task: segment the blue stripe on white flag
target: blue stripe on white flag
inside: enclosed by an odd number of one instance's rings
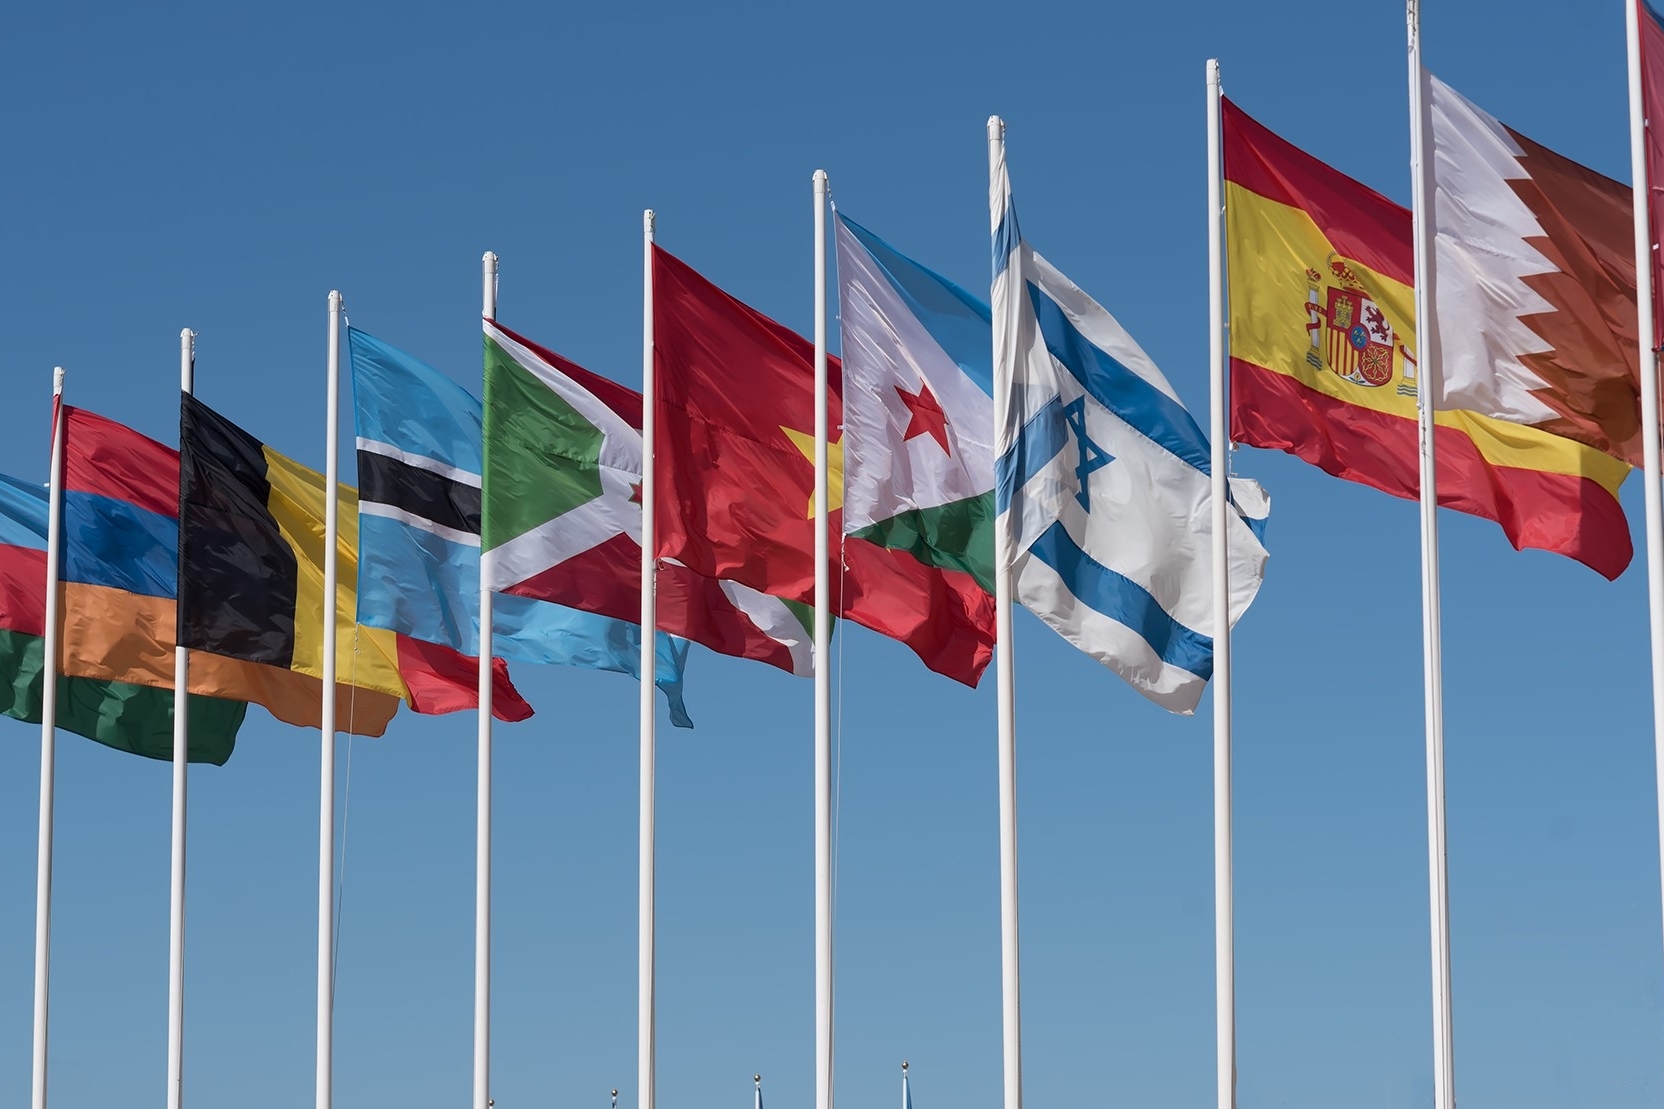
[[[1204,474],[1211,473],[1211,451],[1205,436],[1184,406],[1085,338],[1051,297],[1031,282],[1028,289],[1041,333],[1050,354],[1079,382],[1089,395],[1136,430]]]
[[[993,276],[996,281],[1005,273],[1011,255],[1018,247],[1021,240],[1021,235],[1014,204],[1014,197],[1007,191],[1005,199],[1006,204],[999,223],[994,231],[992,239],[992,259]]]
[[[1043,470],[1068,445],[1068,432],[1061,397],[1053,397],[1044,407],[1027,421],[1019,433],[1014,448],[996,460],[996,513],[1003,513],[1008,509],[1016,492]]]
[[[1102,565],[1079,547],[1060,520],[1054,523],[1030,548],[1030,554],[1053,569],[1076,600],[1129,629],[1145,641],[1162,662],[1206,679],[1212,677],[1213,643],[1211,637],[1197,632],[1176,621],[1146,588],[1131,579]]]

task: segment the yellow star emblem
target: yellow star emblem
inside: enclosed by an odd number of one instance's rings
[[[844,475],[843,445],[841,441],[834,442],[829,440],[827,445],[829,470],[828,479],[829,497],[832,511],[842,510],[844,499]],[[815,443],[814,435],[782,426],[782,430],[798,450],[813,464]],[[816,515],[814,494],[812,490],[806,511],[807,518],[813,519]]]

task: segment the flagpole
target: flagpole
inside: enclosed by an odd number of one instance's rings
[[[317,981],[316,1109],[330,1109],[332,1101],[333,1017],[335,749],[337,652],[338,526],[339,498],[338,447],[341,293],[331,290],[328,303],[324,568],[322,625],[323,631],[320,751],[320,794]]]
[[[638,891],[638,1109],[654,1109],[656,1094],[656,828],[656,695],[656,463],[655,438],[656,380],[654,362],[654,301],[653,256],[655,213],[647,208],[643,213],[643,328],[642,371],[643,389],[642,434],[643,438],[641,564],[641,648],[639,704]]]
[[[60,611],[59,590],[61,559],[62,467],[64,424],[62,397],[65,372],[61,366],[53,369],[53,418],[50,454],[50,470],[42,697],[41,708],[41,748],[37,874],[32,1073],[32,1109],[46,1109],[50,934],[55,780],[55,744]]]
[[[909,1068],[908,1062],[904,1060],[901,1066],[902,1072],[902,1100],[901,1109],[911,1109],[909,1078],[908,1072]]]
[[[1435,447],[1435,409],[1440,386],[1440,355],[1437,344],[1433,217],[1434,167],[1430,153],[1431,129],[1421,57],[1419,0],[1407,0],[1408,57],[1411,113],[1416,332],[1418,363],[1417,399],[1419,438],[1425,717],[1433,1018],[1435,1109],[1454,1109],[1454,1075],[1448,883],[1445,808],[1442,659]]]
[[[833,1027],[834,1005],[833,954],[831,695],[830,674],[830,524],[826,254],[825,216],[829,180],[824,170],[815,170],[812,181],[814,209],[815,487],[814,543],[815,547],[814,647],[815,870],[816,1094],[816,1109],[833,1109]]]
[[[183,1103],[184,946],[189,712],[188,687],[189,651],[183,644],[185,599],[182,593],[177,598],[178,613],[174,665],[170,897],[168,1032],[168,1109],[180,1109]],[[194,392],[194,332],[187,328],[180,332],[180,382],[183,395]]]
[[[754,1075],[755,1092],[754,1093],[754,1109],[763,1109],[763,1104],[761,1090],[761,1078],[760,1073]]]
[[[1011,550],[1005,528],[995,528],[995,575],[997,714],[998,727],[1003,1065],[1004,1085],[1003,1109],[1021,1109],[1022,1098],[1016,820],[1014,671],[1012,628]],[[997,116],[990,116],[987,126],[991,188],[997,183],[997,174],[1004,161],[1004,122]],[[999,350],[993,351],[994,397],[1010,396],[1012,366],[1001,364]],[[999,403],[995,404],[995,442],[999,442]]]
[[[1228,466],[1229,430],[1225,336],[1222,227],[1223,207],[1223,172],[1221,152],[1221,80],[1218,59],[1207,61],[1208,209],[1210,348],[1210,398],[1212,422],[1211,497],[1213,613],[1214,859],[1216,989],[1216,1076],[1218,1109],[1234,1109],[1236,1076],[1234,989],[1234,913],[1231,762],[1231,648],[1229,619]]]
[[[1625,0],[1635,249],[1639,345],[1641,427],[1643,435],[1643,480],[1648,580],[1648,606],[1655,750],[1655,766],[1661,863],[1664,867],[1664,497],[1661,493],[1660,415],[1654,308],[1652,230],[1650,224],[1650,187],[1646,149],[1646,114],[1642,80],[1640,0]]]
[[[490,1018],[492,720],[493,596],[482,567],[479,597],[479,628],[478,663],[476,876],[474,1032],[473,1041],[473,1109],[487,1109],[489,1102]],[[497,310],[498,256],[489,250],[482,255],[482,319],[494,321]]]

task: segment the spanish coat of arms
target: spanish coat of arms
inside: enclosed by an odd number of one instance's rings
[[[1386,315],[1345,262],[1332,254],[1328,262],[1329,278],[1314,269],[1308,269],[1307,326],[1311,347],[1306,359],[1316,368],[1326,367],[1349,382],[1371,388],[1389,385],[1394,375],[1395,353],[1402,353],[1406,359],[1405,377],[1409,390],[1401,387],[1400,392],[1413,391],[1414,359],[1402,345]]]

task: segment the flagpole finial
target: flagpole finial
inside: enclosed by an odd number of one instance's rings
[[[652,234],[655,230],[656,214],[652,208],[644,209],[643,216],[643,225],[644,229],[648,234]]]
[[[824,184],[828,179],[827,172],[823,169],[816,169],[812,176],[813,181],[819,184]]]
[[[908,1061],[904,1060],[901,1065],[903,1072],[907,1071],[909,1067]]]
[[[1004,135],[1005,125],[1003,119],[998,115],[989,115],[987,123],[988,136],[992,140],[1003,139]]]
[[[754,1083],[760,1087],[761,1078],[760,1073],[754,1073]]]

